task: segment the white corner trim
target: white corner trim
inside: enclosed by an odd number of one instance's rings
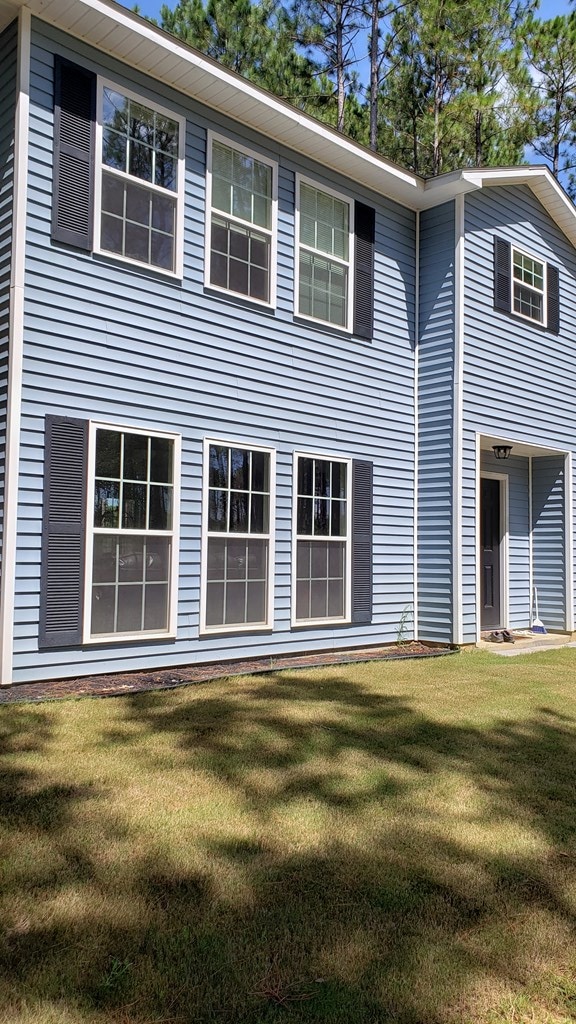
[[[21,9],[18,21],[17,93],[15,115],[12,221],[12,252],[9,305],[7,411],[2,558],[2,575],[0,587],[0,686],[12,683],[18,511],[19,458],[21,423],[24,328],[24,298],[29,121],[29,97],[31,30],[31,13],[26,7]]]
[[[534,591],[534,572],[533,549],[533,455],[528,455],[528,510],[529,514],[528,533],[529,575],[529,602],[528,627],[532,624]]]
[[[415,217],[415,290],[414,313],[414,503],[413,507],[414,525],[413,557],[414,561],[413,576],[413,623],[414,639],[418,639],[419,631],[419,614],[418,600],[419,596],[418,583],[418,508],[419,486],[419,334],[420,326],[419,322],[420,302],[420,214],[417,210]]]
[[[453,526],[452,549],[453,573],[453,643],[459,644],[463,643],[462,609],[462,522],[463,394],[464,350],[464,261],[465,249],[464,196],[459,194],[455,199],[455,266],[454,278],[455,300],[453,400],[453,508],[452,512]]]
[[[571,633],[574,629],[574,552],[573,521],[573,468],[572,452],[567,452],[565,459],[565,522],[566,538],[565,542],[566,584],[566,630]]]
[[[480,512],[481,492],[481,434],[476,431],[475,442],[474,479],[475,489],[474,521],[475,525],[475,543],[474,547],[476,563],[475,580],[475,631],[476,643],[481,639],[481,619],[482,615],[481,598],[481,520]]]

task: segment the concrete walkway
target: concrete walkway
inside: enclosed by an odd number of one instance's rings
[[[477,644],[478,648],[500,656],[515,656],[536,653],[560,647],[576,647],[576,643],[571,640],[571,634],[548,633],[544,634],[531,634],[528,630],[512,631],[515,642],[494,643],[485,638],[490,634],[486,634]]]

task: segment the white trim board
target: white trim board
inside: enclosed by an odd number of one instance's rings
[[[14,635],[14,612],[16,577],[16,560],[22,393],[24,330],[24,290],[26,243],[27,191],[29,135],[29,93],[31,38],[31,18],[29,10],[23,8],[19,14],[18,32],[17,90],[14,143],[12,256],[9,305],[7,419],[6,436],[2,562],[2,575],[0,587],[0,686],[12,683]]]
[[[465,275],[465,199],[462,194],[455,198],[455,258],[454,281],[454,349],[453,400],[453,428],[452,469],[453,476],[452,499],[452,570],[453,574],[452,601],[453,615],[452,632],[453,644],[463,644],[462,600],[463,596],[462,584],[463,576],[462,560],[463,554],[462,525],[463,479],[463,390],[464,368],[464,297]]]

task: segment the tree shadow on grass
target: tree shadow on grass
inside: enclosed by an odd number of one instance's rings
[[[44,860],[58,869],[39,872],[30,851],[4,891],[6,1010],[14,1021],[210,1022],[344,1022],[416,1024],[501,1020],[568,1021],[576,1014],[576,986],[571,986],[568,960],[575,930],[576,730],[574,720],[549,707],[519,721],[507,719],[488,727],[441,722],[414,710],[407,699],[379,694],[367,684],[349,682],[344,670],[322,679],[289,672],[247,684],[200,688],[176,695],[146,694],[123,699],[91,751],[96,762],[114,754],[126,761],[126,782],[149,777],[148,808],[120,823],[104,780],[88,786],[80,769],[77,783],[46,784],[20,768],[5,771],[5,790],[14,809],[4,821],[7,842],[30,844],[38,832]],[[35,743],[48,757],[52,741],[46,717],[27,709],[9,710],[11,765],[19,743]],[[51,913],[33,915],[27,896],[36,884]],[[26,906],[26,927],[14,928],[14,907]],[[89,813],[94,830],[82,834],[78,823]],[[513,1015],[503,1016],[506,1001],[514,1000]],[[51,811],[38,816],[43,796]]]

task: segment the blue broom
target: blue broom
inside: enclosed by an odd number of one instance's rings
[[[538,607],[537,588],[533,587],[534,595],[534,602],[533,613],[536,612],[532,619],[531,632],[541,634],[546,634],[547,631],[543,623],[540,619],[538,613]]]

